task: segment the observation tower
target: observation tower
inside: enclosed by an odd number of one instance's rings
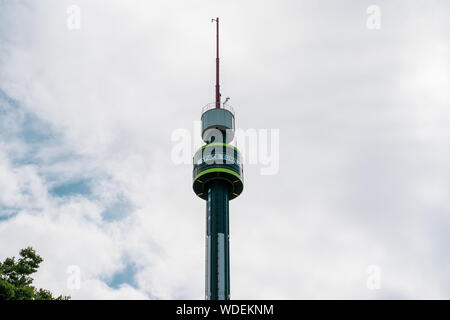
[[[237,148],[229,144],[234,138],[235,126],[235,112],[228,103],[229,97],[222,103],[220,90],[219,73],[219,17],[211,21],[216,23],[216,48],[217,52],[216,63],[216,71],[215,102],[208,104],[203,108],[201,116],[201,130],[202,138],[205,143],[195,154],[193,160],[193,189],[196,195],[206,201],[206,229],[205,300],[230,300],[230,269],[229,246],[229,201],[239,196],[243,190],[243,169],[241,155]]]

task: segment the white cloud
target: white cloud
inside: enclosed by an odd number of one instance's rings
[[[234,298],[449,298],[445,266],[449,258],[445,251],[448,202],[442,196],[448,193],[449,161],[447,131],[450,119],[446,110],[449,69],[446,62],[449,25],[441,13],[409,1],[397,6],[381,0],[382,29],[367,31],[365,4],[321,2],[221,2],[99,1],[16,1],[0,5],[0,108],[5,108],[0,124],[0,205],[2,215],[17,214],[0,222],[0,258],[18,254],[19,249],[32,244],[45,260],[36,280],[38,285],[77,298],[203,298],[204,275],[204,203],[191,192],[191,167],[171,163],[171,133],[178,128],[190,129],[202,106],[213,98],[214,50],[214,30],[208,21],[219,14],[222,20],[222,89],[235,105],[239,128],[280,128],[280,172],[275,176],[261,176],[256,166],[245,167],[246,186],[242,196],[231,203],[231,291]],[[135,266],[135,285],[108,286],[108,281],[131,261]],[[366,289],[368,265],[379,265],[382,271],[382,289],[373,291]],[[66,29],[67,7],[72,4],[81,6],[81,30]],[[79,265],[82,273],[81,290],[66,289],[68,265]],[[81,181],[86,192],[61,195],[54,192],[55,187]],[[39,122],[34,131],[27,132],[33,122]],[[447,4],[435,2],[445,12]],[[37,132],[46,138],[33,139]]]

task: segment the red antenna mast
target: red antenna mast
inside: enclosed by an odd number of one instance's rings
[[[219,81],[219,18],[217,17],[216,19],[212,19],[212,22],[216,21],[216,42],[217,40],[216,48],[217,52],[216,53],[216,100],[215,102],[216,108],[220,108],[221,102],[220,86]]]

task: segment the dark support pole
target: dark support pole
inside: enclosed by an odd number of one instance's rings
[[[230,275],[229,252],[229,192],[227,182],[219,180],[215,180],[211,182],[208,191],[208,196],[206,214],[206,299],[209,300],[229,300],[230,296]]]

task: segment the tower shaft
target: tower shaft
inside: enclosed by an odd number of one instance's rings
[[[229,189],[227,181],[213,180],[210,184],[208,191],[208,196],[206,206],[206,269],[205,298],[208,300],[228,300],[230,297],[230,274],[229,251]]]

